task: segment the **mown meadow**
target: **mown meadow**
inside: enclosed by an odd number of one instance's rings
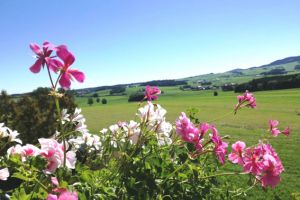
[[[291,199],[294,193],[300,193],[300,155],[299,151],[300,143],[300,89],[254,92],[257,102],[257,109],[244,108],[237,113],[237,115],[233,115],[233,109],[237,101],[236,98],[237,94],[232,92],[226,92],[218,91],[218,96],[213,96],[213,91],[182,91],[175,87],[161,87],[163,93],[155,103],[159,104],[167,110],[167,121],[174,124],[181,112],[191,108],[196,108],[199,112],[197,115],[200,120],[214,124],[222,135],[230,135],[229,142],[234,141],[241,140],[245,141],[247,145],[257,144],[260,139],[268,138],[280,157],[285,168],[281,182],[274,190],[270,189],[264,190],[259,186],[249,192],[247,199]],[[128,95],[139,88],[127,88],[127,95],[121,96],[109,96],[109,91],[103,91],[99,92],[99,97],[108,99],[108,104],[104,105],[95,101],[90,107],[87,103],[87,97],[78,97],[76,101],[86,118],[89,130],[93,133],[99,133],[100,130],[120,121],[128,121],[135,118],[135,113],[139,106],[138,103],[128,103]],[[279,121],[282,129],[286,126],[289,126],[292,134],[288,137],[281,135],[274,139],[268,131],[268,119],[275,119]],[[231,181],[240,181],[244,186],[247,181],[247,176],[226,177]],[[228,163],[221,168],[224,170],[233,168],[239,170],[241,169]]]

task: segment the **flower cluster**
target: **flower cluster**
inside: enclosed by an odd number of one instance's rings
[[[280,131],[277,127],[279,124],[280,123],[276,120],[269,120],[269,130],[274,137],[276,137],[281,133],[282,133],[287,136],[290,134],[290,130],[289,127],[287,127],[282,131]]]
[[[66,154],[66,159],[64,156],[64,148],[63,144],[60,143],[53,139],[50,139],[40,138],[39,141],[41,148],[39,148],[33,145],[29,144],[23,145],[25,146],[17,145],[12,147],[8,149],[8,155],[13,155],[17,154],[21,156],[22,160],[22,161],[26,161],[28,157],[32,157],[39,156],[43,157],[46,161],[47,162],[45,170],[45,173],[53,173],[55,172],[57,168],[62,167],[64,162],[66,162],[66,166],[70,169],[74,169],[75,167],[76,160],[76,156],[75,152],[71,151],[67,151]]]
[[[153,132],[155,135],[159,146],[166,145],[170,145],[172,142],[171,136],[172,126],[169,122],[167,122],[165,118],[166,110],[159,105],[152,104],[149,100],[146,105],[138,109],[138,113],[136,114],[139,118],[141,122],[137,122],[132,120],[128,123],[129,122],[118,122],[117,124],[111,125],[108,129],[104,129],[100,131],[103,135],[109,136],[111,145],[116,148],[118,142],[124,142],[128,141],[132,144],[136,145],[139,141],[140,137],[143,137],[142,129],[146,132]]]
[[[238,109],[239,109],[246,106],[246,107],[255,108],[256,106],[256,100],[252,93],[250,93],[250,92],[246,90],[244,94],[242,95],[238,95],[237,98],[238,102],[234,110],[235,115],[236,114]]]
[[[34,73],[40,72],[41,68],[47,66],[48,70],[53,72],[56,73],[60,73],[57,80],[62,88],[69,89],[71,85],[71,81],[74,77],[78,82],[84,82],[85,77],[84,73],[76,69],[71,69],[70,66],[74,63],[75,59],[74,55],[68,50],[67,46],[63,45],[56,46],[48,42],[44,42],[42,48],[37,44],[31,42],[30,47],[36,55],[37,59],[35,63],[30,67],[30,71]],[[56,84],[53,83],[51,77],[51,83],[53,88],[56,88]],[[56,52],[56,55],[52,55],[53,52]]]
[[[232,153],[230,153],[228,157],[231,162],[239,165],[243,167],[244,172],[249,173],[255,176],[257,180],[261,182],[262,186],[265,187],[269,186],[274,187],[280,182],[280,175],[284,170],[283,166],[280,159],[275,151],[270,144],[265,144],[261,143],[255,147],[250,147],[246,148],[246,143],[238,141],[232,145]]]
[[[155,96],[161,94],[161,90],[157,87],[152,87],[148,85],[147,85],[145,89],[145,95],[144,99],[147,99],[149,101],[156,100],[158,97],[159,96]]]
[[[138,113],[136,114],[140,119],[141,123],[146,125],[148,130],[151,131],[155,132],[159,145],[170,145],[172,142],[171,136],[172,126],[168,121],[167,123],[165,116],[167,112],[164,108],[157,104],[152,104],[149,100],[146,105],[143,107],[138,109]]]
[[[214,143],[214,148],[213,150],[218,160],[223,164],[225,163],[226,147],[227,149],[228,144],[222,141],[221,137],[218,135],[218,131],[217,130],[214,126],[207,123],[201,123],[197,128],[186,115],[185,113],[181,113],[181,116],[177,119],[176,124],[176,131],[183,141],[194,144],[197,153],[196,155],[201,153],[203,152],[205,147],[210,143]],[[213,132],[210,135],[210,140],[204,144],[204,139],[205,141],[204,135],[209,131]]]

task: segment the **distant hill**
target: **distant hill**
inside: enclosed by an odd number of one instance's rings
[[[124,84],[120,84],[108,86],[102,86],[79,89],[74,90],[80,95],[83,95],[92,93],[98,91],[106,90],[110,90],[116,87],[131,87],[144,86],[148,84],[158,86],[166,86],[166,83],[174,85],[182,84],[183,85],[187,83],[190,85],[195,86],[204,85],[208,83],[212,86],[218,86],[239,84],[248,82],[256,78],[269,77],[282,74],[286,74],[286,75],[298,73],[300,72],[300,56],[295,56],[289,57],[283,59],[277,60],[268,64],[256,67],[253,67],[246,69],[237,68],[223,73],[212,73],[183,78],[178,79],[174,80],[157,80],[145,82],[134,83]],[[26,94],[14,94],[15,98]]]
[[[282,74],[292,74],[299,73],[300,71],[297,67],[297,65],[299,69],[300,63],[300,56],[292,56],[294,57],[289,57],[271,62],[271,63],[256,67],[252,67],[245,69],[238,68],[222,73],[213,73],[178,79],[174,81],[182,81],[186,82],[191,85],[199,85],[204,84],[208,82],[215,86],[222,86],[228,84],[236,84],[245,83],[252,80],[256,78],[269,77]],[[110,89],[116,86],[125,86],[129,87],[142,86],[149,84],[151,85],[162,86],[158,84],[162,81],[160,80],[153,81],[137,83],[123,84],[111,86],[104,86],[75,90],[81,94],[85,94],[97,91],[103,90]],[[170,81],[169,79],[164,81]]]
[[[213,85],[217,86],[221,86],[225,84],[238,84],[247,82],[255,78],[258,78],[283,74],[294,74],[300,72],[297,68],[299,68],[300,64],[300,56],[293,56],[295,57],[290,57],[275,61],[268,64],[256,67],[253,67],[246,69],[237,68],[223,73],[213,73],[201,75],[179,79],[186,81],[190,84],[198,85],[204,82],[212,82]]]

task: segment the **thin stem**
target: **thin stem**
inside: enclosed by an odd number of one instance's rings
[[[47,64],[46,66],[50,80],[53,90],[55,90],[54,83],[51,75],[50,70]]]
[[[232,112],[232,111],[229,112],[219,117],[212,120],[208,121],[208,123],[211,123],[220,119],[222,119],[227,116],[233,113]]]
[[[62,74],[61,72],[57,79],[55,84],[54,87],[56,89],[58,82],[62,75]]]
[[[170,174],[169,175],[163,182],[164,183],[177,172],[183,168],[184,166],[185,168],[186,163],[187,165],[190,160],[188,157],[185,162]]]
[[[208,176],[200,177],[198,178],[202,179],[206,179],[215,177],[219,176],[232,175],[245,175],[249,173],[241,172],[223,172],[225,173],[216,174]]]
[[[34,179],[36,182],[37,183],[47,192],[48,192],[48,190],[46,186],[37,179],[35,177]]]
[[[61,127],[61,114],[60,107],[59,103],[58,98],[54,97],[55,98],[56,108],[58,113],[59,119],[59,124]],[[66,164],[66,146],[65,135],[62,135],[63,144],[64,150],[64,158],[63,165],[65,168]]]

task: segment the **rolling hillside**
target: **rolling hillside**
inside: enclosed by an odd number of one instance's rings
[[[290,57],[275,61],[269,64],[260,66],[258,67],[253,67],[246,69],[239,69],[239,68],[231,70],[227,72],[221,73],[213,73],[184,78],[183,78],[179,80],[184,80],[189,82],[191,84],[197,84],[203,82],[210,82],[214,85],[219,86],[223,85],[227,83],[243,83],[251,80],[255,78],[258,78],[266,76],[272,76],[272,74],[268,74],[272,70],[277,69],[275,70],[281,69],[286,74],[290,74],[299,73],[300,71],[300,70],[295,70],[296,66],[300,65],[300,56],[296,56],[294,57]]]

